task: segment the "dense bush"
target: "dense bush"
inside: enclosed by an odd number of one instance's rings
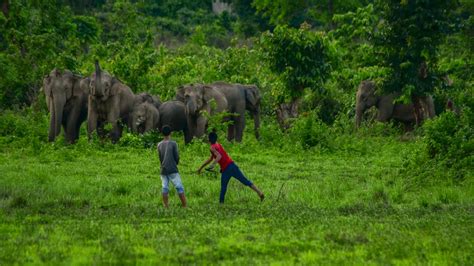
[[[474,155],[474,115],[471,109],[467,108],[463,110],[461,115],[458,115],[454,112],[444,112],[436,118],[425,123],[423,127],[425,133],[424,140],[426,143],[428,155],[432,158],[445,161],[448,166],[459,165],[470,163],[473,163]]]
[[[303,149],[308,149],[313,147],[317,147],[321,149],[327,149],[331,148],[332,142],[331,144],[332,139],[330,137],[330,131],[329,127],[318,118],[318,114],[315,112],[311,112],[305,114],[294,123],[290,133],[293,139],[300,144]]]

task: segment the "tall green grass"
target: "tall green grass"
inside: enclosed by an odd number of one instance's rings
[[[317,145],[306,149],[290,135],[278,133],[272,123],[262,126],[262,142],[256,142],[249,127],[242,144],[230,143],[221,139],[222,144],[247,176],[265,192],[266,198],[262,204],[251,190],[232,180],[223,206],[218,204],[220,181],[217,173],[196,174],[198,167],[209,155],[209,145],[198,140],[185,147],[181,135],[174,136],[179,145],[181,156],[180,170],[189,202],[188,209],[181,209],[175,190],[170,193],[170,210],[164,210],[161,205],[161,188],[158,159],[154,148],[142,148],[132,136],[124,137],[127,141],[114,145],[96,140],[89,142],[83,134],[76,145],[65,145],[61,139],[54,143],[30,143],[25,135],[18,141],[3,136],[0,146],[0,264],[195,264],[423,264],[466,265],[472,263],[474,246],[474,197],[473,180],[469,176],[462,180],[442,179],[442,173],[433,174],[434,180],[412,176],[405,166],[421,146],[420,140],[402,141],[397,135],[341,134],[332,136],[333,146],[329,149]]]

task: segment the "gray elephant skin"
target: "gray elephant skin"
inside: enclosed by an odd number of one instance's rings
[[[410,129],[412,125],[414,125],[416,121],[415,117],[413,104],[405,104],[393,103],[397,96],[393,94],[380,96],[376,95],[376,86],[374,82],[365,80],[359,85],[356,96],[356,127],[359,128],[363,114],[366,110],[374,106],[376,107],[378,111],[376,119],[381,122],[387,122],[392,119],[400,122],[404,124],[406,129]],[[429,96],[422,100],[422,106],[424,118],[432,118],[435,116],[434,105],[432,97]]]
[[[56,137],[60,134],[61,124],[63,127],[66,141],[70,143],[76,142],[79,137],[79,132],[81,124],[87,119],[87,102],[89,78],[84,78],[67,70],[61,71],[54,69],[43,80],[43,89],[46,97],[46,101],[50,114],[49,141],[54,141]]]
[[[155,106],[157,110],[160,107],[161,103],[160,97],[156,95],[152,95],[146,92],[143,92],[136,95],[135,96],[135,100],[134,105],[136,105],[140,104],[144,102],[147,102]]]
[[[254,85],[231,84],[220,81],[208,85],[213,88],[214,88],[225,96],[228,105],[227,108],[228,112],[235,114],[229,119],[234,122],[228,127],[228,140],[231,141],[235,139],[237,142],[241,142],[246,123],[245,120],[245,110],[249,111],[252,115],[254,120],[254,129],[256,138],[259,139],[260,113],[260,108],[261,96],[258,87]]]
[[[91,78],[91,83],[88,104],[88,133],[90,138],[95,130],[97,130],[100,137],[104,137],[104,128],[105,124],[109,123],[113,126],[110,132],[110,137],[113,143],[117,142],[121,137],[123,125],[126,125],[130,127],[131,123],[130,119],[130,115],[133,109],[135,102],[135,96],[131,89],[116,78],[106,72],[101,70],[98,62],[96,60],[95,67],[96,69]]]
[[[188,121],[186,115],[186,109],[184,103],[177,101],[167,101],[162,104],[159,108],[159,117],[160,115],[159,124],[159,129],[166,125],[170,126],[172,131],[183,131],[185,144],[190,143],[193,137],[191,131],[188,126]]]
[[[205,112],[211,116],[223,112],[227,112],[228,103],[224,95],[215,88],[202,84],[190,84],[179,87],[177,92],[176,99],[181,101],[185,104],[186,110],[186,116],[188,123],[188,127],[192,135],[192,136],[201,137],[204,135],[208,122],[208,118],[202,113]],[[228,116],[223,121],[228,121]]]
[[[157,130],[159,125],[159,112],[155,105],[149,102],[145,101],[134,106],[132,113],[132,132],[142,134],[153,130]]]

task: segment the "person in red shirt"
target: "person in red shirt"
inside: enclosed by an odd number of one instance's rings
[[[202,164],[197,173],[200,174],[203,168],[212,162],[211,166],[206,169],[208,170],[212,170],[218,162],[219,166],[220,164],[221,180],[220,203],[224,203],[224,200],[227,189],[227,187],[231,177],[234,177],[238,180],[243,184],[249,187],[257,193],[262,202],[264,198],[263,192],[256,187],[251,181],[246,178],[239,168],[233,161],[226,152],[222,146],[222,145],[217,142],[217,135],[215,132],[211,132],[208,137],[211,144],[210,150],[211,154],[210,158]]]

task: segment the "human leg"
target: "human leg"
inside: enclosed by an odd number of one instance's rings
[[[263,192],[250,181],[245,176],[241,171],[238,166],[234,164],[233,167],[235,167],[233,170],[233,176],[237,179],[243,184],[250,187],[253,190],[257,193],[261,200],[262,202],[264,198],[264,196]]]
[[[219,201],[220,203],[224,203],[225,196],[227,189],[228,184],[231,177],[231,176],[228,171],[228,169],[226,169],[221,175],[221,188]]]
[[[186,207],[187,205],[187,201],[184,192],[184,187],[181,180],[179,173],[173,173],[175,174],[171,174],[170,177],[171,181],[175,187],[182,204],[182,207]]]
[[[163,204],[165,208],[168,208],[169,204],[168,198],[169,186],[169,180],[168,176],[162,175],[161,174],[162,186],[162,196]]]

